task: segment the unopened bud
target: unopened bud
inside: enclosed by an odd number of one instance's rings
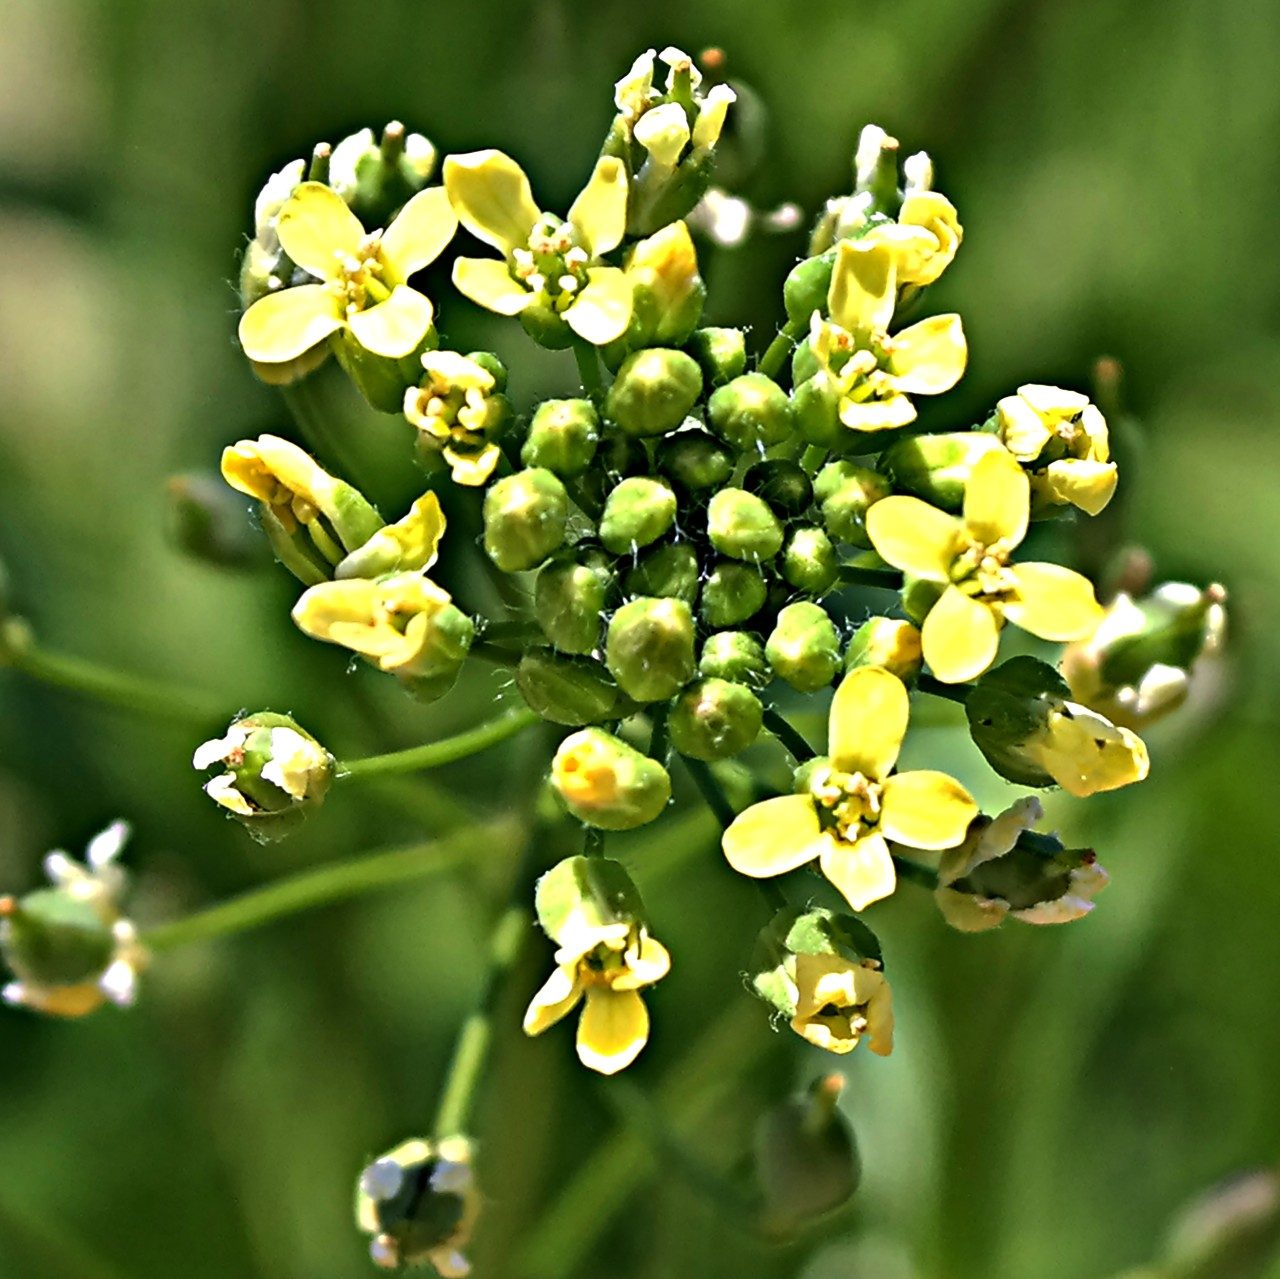
[[[876,502],[889,495],[891,491],[888,481],[876,472],[848,461],[838,460],[825,464],[814,480],[814,497],[819,506],[824,524],[834,541],[867,547],[869,543],[865,530],[866,511]]]
[[[763,645],[755,636],[743,631],[722,631],[708,637],[703,647],[699,667],[700,674],[708,678],[725,680],[757,689],[762,688],[769,682],[771,675]]]
[[[625,269],[633,290],[633,317],[624,341],[633,349],[656,346],[678,347],[687,341],[701,316],[706,296],[706,287],[699,273],[695,249],[685,221],[674,221],[651,236],[637,243],[628,256]]]
[[[703,372],[707,386],[714,388],[720,387],[746,372],[746,353],[745,332],[741,329],[719,327],[696,329],[686,347],[699,364]]]
[[[683,430],[661,441],[657,450],[657,464],[659,469],[679,489],[689,494],[723,487],[734,473],[734,456],[721,444],[705,432],[696,430]]]
[[[860,626],[851,639],[845,654],[844,668],[846,672],[862,666],[876,666],[887,670],[905,682],[914,679],[920,672],[923,662],[920,630],[909,621],[880,616],[869,619]]]
[[[765,604],[768,592],[764,579],[758,568],[736,561],[721,561],[714,566],[703,585],[699,605],[700,616],[709,627],[718,628],[737,626],[754,616]]]
[[[497,567],[505,572],[517,572],[537,567],[565,541],[568,513],[568,498],[563,484],[551,471],[544,468],[530,468],[499,480],[486,491],[483,507],[485,550]]]
[[[880,464],[892,481],[895,490],[918,497],[939,508],[954,512],[960,512],[968,479],[976,463],[988,453],[1004,451],[1004,447],[997,436],[983,432],[964,432],[947,434],[911,436],[892,446],[880,460]]]
[[[670,797],[670,779],[665,767],[611,734],[588,727],[570,735],[561,744],[553,760],[551,772],[552,784],[571,813],[585,824],[604,830],[629,830],[654,820],[664,809]]]
[[[694,622],[689,606],[682,600],[670,598],[641,598],[624,605],[615,612],[609,624],[606,643],[606,658],[609,669],[621,688],[637,702],[663,701],[673,696],[694,675]]]
[[[570,727],[578,727],[620,718],[631,711],[631,706],[602,664],[587,657],[561,655],[544,649],[527,652],[516,669],[516,683],[525,701],[533,711],[545,720]]]
[[[707,511],[708,533],[712,544],[719,552],[732,558],[757,562],[771,559],[781,550],[783,539],[783,526],[763,498],[739,488],[725,488],[716,493],[709,502]]]
[[[788,319],[796,324],[808,324],[815,311],[826,312],[827,300],[835,265],[835,251],[831,250],[803,260],[793,268],[784,281],[784,303]]]
[[[744,475],[742,487],[759,495],[782,517],[797,516],[807,510],[813,500],[813,486],[806,472],[798,463],[788,459],[770,459],[753,464]]]
[[[562,860],[538,879],[534,895],[534,906],[539,925],[552,940],[561,943],[620,924],[629,928],[645,928],[648,922],[640,893],[629,873],[619,862],[605,857],[579,855]],[[561,747],[570,763],[582,762],[593,755],[593,748],[584,744],[599,742],[599,750],[609,755],[619,740],[597,730],[588,730],[567,737]],[[579,770],[570,768],[571,784],[594,785],[593,779],[573,776]]]
[[[827,533],[818,527],[803,526],[790,531],[782,552],[781,574],[792,587],[818,597],[833,588],[838,579],[839,563],[833,543]]]
[[[689,542],[678,542],[661,546],[643,555],[624,577],[624,589],[628,595],[677,598],[692,606],[699,595],[700,571],[697,554]]]
[[[761,729],[763,710],[759,698],[745,685],[716,678],[698,680],[684,690],[674,702],[667,722],[672,744],[682,755],[704,761],[712,761],[731,757],[740,753],[755,741]]]
[[[543,567],[536,580],[534,596],[534,612],[539,625],[549,641],[558,649],[566,653],[585,654],[595,651],[601,638],[601,619],[606,607],[614,579],[605,557],[598,552],[577,558],[554,561]]]
[[[753,372],[741,375],[713,392],[708,401],[708,422],[715,433],[738,450],[756,452],[789,439],[792,428],[791,406],[787,395],[777,383],[762,373]]]
[[[606,549],[617,555],[629,554],[658,540],[670,530],[675,520],[677,505],[675,493],[665,481],[636,476],[625,479],[608,494],[599,526],[600,540]]]
[[[333,149],[329,164],[328,184],[337,191],[366,226],[385,227],[395,212],[425,185],[434,172],[437,155],[435,147],[421,134],[409,133],[398,120],[385,125],[380,139],[375,139],[372,129],[365,128],[341,140]]]
[[[591,465],[599,443],[599,418],[590,400],[581,399],[545,400],[535,411],[529,427],[528,435],[521,449],[521,460],[526,467],[543,468],[563,477],[577,476]]]
[[[624,361],[609,391],[606,403],[606,414],[631,436],[644,437],[663,435],[679,427],[696,403],[702,389],[702,373],[696,361],[684,352],[666,349],[647,349],[635,352]]]
[[[766,653],[773,670],[797,691],[810,692],[829,685],[840,668],[840,641],[835,625],[823,608],[815,603],[801,601],[788,605],[779,612],[775,626],[766,643]]]

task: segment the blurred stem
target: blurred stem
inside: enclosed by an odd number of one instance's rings
[[[540,630],[535,624],[526,621],[508,620],[496,622],[486,621],[480,626],[481,619],[476,618],[479,632],[486,642],[498,644],[511,644],[517,647],[525,648],[529,642],[545,643]]]
[[[896,591],[900,590],[903,584],[903,574],[896,569],[879,569],[849,565],[842,565],[839,570],[839,579],[842,584],[867,586]]]
[[[330,396],[319,387],[320,379],[324,372],[324,366],[296,383],[279,386],[282,398],[307,445],[325,465],[337,471],[357,489],[363,489],[359,465],[354,463],[354,455],[341,435],[331,424],[335,409]]]
[[[955,684],[945,683],[932,676],[921,673],[916,680],[916,687],[920,691],[964,705],[974,686],[967,684]]]
[[[668,753],[669,735],[668,727],[669,713],[669,704],[663,703],[653,708],[650,713],[651,728],[648,755],[659,763],[665,765]]]
[[[775,378],[798,341],[806,331],[807,321],[789,320],[775,337],[762,356],[757,367],[757,371],[771,378]]]
[[[813,758],[816,753],[799,731],[774,708],[766,708],[763,713],[763,722],[766,729],[779,741],[798,763],[803,763]]]
[[[476,727],[442,740],[393,752],[338,763],[336,776],[339,781],[357,780],[439,767],[481,752],[510,738],[538,721],[538,716],[526,709],[517,709]]]
[[[325,904],[443,872],[511,840],[514,833],[509,822],[472,826],[441,839],[347,859],[308,870],[249,892],[176,921],[145,931],[142,943],[153,952],[167,951],[188,944],[243,932]]]
[[[604,391],[597,349],[583,339],[575,338],[572,345],[572,350],[577,366],[583,392],[597,405],[603,401]]]
[[[932,890],[938,888],[938,876],[934,870],[910,859],[894,854],[892,859],[898,876],[902,879]]]

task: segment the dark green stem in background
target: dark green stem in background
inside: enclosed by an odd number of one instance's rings
[[[764,727],[779,741],[798,763],[803,763],[814,757],[816,753],[799,731],[777,711],[772,708],[766,708],[763,713]]]
[[[914,861],[895,854],[893,858],[894,865],[899,878],[929,889],[936,889],[938,885],[938,878],[935,871]]]
[[[895,591],[900,590],[903,584],[903,574],[897,570],[869,568],[850,565],[844,565],[839,570],[839,581],[845,585],[860,585]]]
[[[601,829],[594,827],[585,827],[583,837],[583,855],[589,857],[602,855],[605,847],[605,832]]]
[[[318,383],[324,373],[322,369],[297,382],[279,387],[282,398],[308,447],[326,467],[334,470],[356,488],[362,488],[359,465],[353,463],[354,455],[338,428],[333,425],[334,410]]]
[[[597,350],[594,346],[582,339],[575,339],[572,348],[584,394],[598,405],[603,401],[604,390]]]
[[[394,752],[338,763],[337,780],[356,780],[438,767],[476,754],[502,742],[538,722],[538,717],[529,709],[517,709],[479,726],[442,740]]]
[[[776,378],[797,342],[804,334],[808,326],[807,321],[789,320],[775,337],[762,356],[757,367],[759,372],[772,378]]]
[[[973,685],[965,684],[951,684],[942,682],[932,676],[922,673],[917,677],[916,688],[920,691],[964,705],[973,689]]]

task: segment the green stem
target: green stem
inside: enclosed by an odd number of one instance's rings
[[[513,668],[519,665],[521,655],[486,640],[481,639],[473,642],[469,651],[470,655],[500,666]]]
[[[765,708],[763,715],[763,723],[766,728],[800,764],[814,758],[816,753],[800,732],[774,708]]]
[[[583,838],[583,855],[589,857],[603,855],[605,844],[605,832],[601,829],[593,827],[585,827]]]
[[[951,684],[942,682],[932,676],[921,673],[916,680],[916,688],[920,691],[964,705],[974,686],[967,684]]]
[[[153,952],[168,951],[184,945],[243,932],[322,905],[448,870],[499,845],[512,834],[508,823],[471,827],[441,839],[359,856],[324,865],[259,888],[171,923],[159,925],[143,934],[142,943]]]
[[[938,877],[935,871],[912,860],[893,854],[893,860],[898,876],[902,879],[930,889],[936,889],[938,885]]]
[[[806,321],[789,320],[775,337],[762,356],[757,367],[757,371],[770,377],[776,377],[797,342],[804,334],[808,326]]]
[[[660,704],[650,711],[651,731],[648,754],[653,759],[665,766],[669,748],[669,733],[668,729],[669,713],[669,704]]]
[[[279,387],[283,400],[307,445],[323,464],[338,472],[357,488],[361,487],[359,465],[353,465],[353,456],[341,434],[331,426],[332,409],[327,396],[320,391],[319,381],[325,374],[323,368],[298,382]]]
[[[903,574],[897,570],[868,568],[844,564],[839,570],[839,579],[843,585],[857,585],[875,587],[888,590],[897,591],[901,589],[903,584]]]
[[[502,645],[507,644],[522,648],[533,642],[545,643],[540,630],[533,622],[524,621],[482,622],[477,616],[477,629],[486,642]]]
[[[429,769],[442,766],[481,752],[510,738],[538,721],[538,717],[529,709],[517,709],[469,730],[441,740],[397,751],[338,763],[336,777],[340,780],[360,779]]]
[[[597,350],[594,346],[581,339],[575,339],[572,346],[573,354],[576,362],[583,391],[592,401],[598,404],[603,400],[604,390]]]

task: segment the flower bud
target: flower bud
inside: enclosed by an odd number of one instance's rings
[[[725,488],[716,493],[709,502],[707,513],[709,536],[712,544],[719,552],[732,558],[756,562],[771,559],[780,551],[783,540],[783,526],[763,498],[739,488]]]
[[[679,599],[692,606],[699,596],[700,569],[696,552],[689,542],[678,542],[661,546],[641,556],[635,566],[628,571],[624,579],[624,590],[630,596],[669,597]]]
[[[521,449],[521,461],[528,467],[543,468],[563,477],[577,476],[590,466],[599,444],[599,419],[594,406],[586,399],[545,400],[536,409],[531,420],[527,437]]]
[[[862,666],[876,666],[887,670],[905,682],[914,679],[919,673],[923,665],[920,629],[905,620],[879,616],[870,618],[856,630],[846,650],[844,668],[846,672]]]
[[[447,523],[435,492],[428,492],[414,503],[405,517],[393,524],[382,527],[361,546],[343,559],[334,569],[334,578],[338,580],[357,578],[376,579],[390,574],[424,571],[434,565]]]
[[[599,525],[599,537],[605,548],[616,555],[629,554],[656,541],[667,533],[674,524],[677,507],[676,494],[665,481],[636,476],[625,479],[608,494]]]
[[[269,178],[256,197],[254,211],[254,236],[245,251],[241,265],[239,288],[242,309],[246,309],[260,298],[291,284],[296,268],[283,252],[276,231],[278,215],[296,187],[305,179],[306,162],[302,159],[295,159]],[[293,370],[286,380],[292,381],[314,368],[320,361],[311,360],[305,369]],[[321,361],[328,355],[328,348],[322,343],[319,348]]]
[[[535,568],[564,543],[568,516],[568,497],[563,484],[551,471],[544,468],[530,468],[505,477],[488,488],[483,504],[484,548],[498,569],[511,573]]]
[[[838,632],[830,617],[819,605],[803,601],[788,605],[779,612],[775,626],[766,643],[766,654],[774,671],[797,691],[810,692],[829,685],[840,668],[840,644]]]
[[[377,411],[390,414],[402,414],[407,396],[417,385],[422,375],[421,357],[439,347],[439,335],[433,323],[426,331],[415,349],[403,357],[389,357],[376,354],[360,344],[349,329],[340,330],[333,339],[333,350],[339,364],[367,403]]]
[[[788,459],[768,459],[752,465],[743,476],[743,488],[760,496],[782,517],[799,515],[809,508],[813,498],[813,487],[808,475],[798,463]]]
[[[372,227],[385,227],[395,212],[426,185],[435,169],[437,154],[435,147],[422,134],[408,133],[400,121],[392,121],[385,126],[379,141],[375,142],[372,130],[365,128],[341,140],[334,148],[330,162],[328,184],[339,193],[364,225]]]
[[[741,329],[718,327],[696,329],[686,346],[689,352],[700,364],[707,386],[717,389],[746,372],[746,355],[745,332]]]
[[[790,531],[782,552],[781,573],[788,584],[808,594],[819,596],[833,588],[838,578],[839,564],[834,546],[826,532],[817,527],[803,526]]]
[[[357,1185],[356,1218],[360,1230],[371,1235],[370,1254],[375,1266],[389,1270],[429,1264],[444,1279],[462,1279],[471,1269],[461,1250],[469,1241],[480,1206],[471,1166],[471,1144],[466,1137],[454,1135],[438,1141],[410,1140],[391,1150],[364,1169]]]
[[[700,679],[682,691],[673,704],[667,721],[672,746],[684,756],[708,762],[731,757],[741,753],[755,741],[761,729],[763,710],[759,698],[747,686],[717,678]]]
[[[701,315],[706,296],[706,287],[699,273],[695,248],[685,221],[675,221],[635,245],[628,255],[625,264],[626,277],[632,287],[633,307],[630,325],[623,337],[602,352],[607,364],[619,363],[625,355],[645,347],[679,347],[689,339]]]
[[[820,510],[825,527],[835,541],[865,547],[870,545],[865,530],[865,515],[871,505],[889,495],[891,491],[888,481],[876,472],[844,460],[828,462],[818,473],[814,482],[814,496]]]
[[[795,324],[808,324],[815,310],[826,314],[827,300],[835,265],[835,251],[831,250],[803,260],[793,268],[785,279],[783,292],[785,309],[789,320]]]
[[[606,414],[629,435],[639,437],[663,435],[679,427],[696,403],[702,389],[702,374],[696,360],[681,351],[657,348],[636,351],[624,361],[608,393],[606,404]]]
[[[735,561],[721,561],[714,566],[703,585],[699,605],[700,616],[707,625],[714,628],[737,626],[755,615],[765,604],[768,592],[764,579],[758,568]]]
[[[670,777],[663,766],[612,735],[596,728],[585,728],[564,739],[552,761],[551,783],[569,810],[580,821],[595,828],[615,831],[632,829],[654,820],[664,809],[670,797]],[[541,886],[539,893],[539,918],[545,914]]]
[[[996,436],[982,432],[963,432],[947,434],[911,436],[892,446],[881,458],[880,465],[891,480],[895,490],[915,496],[941,509],[953,512],[961,510],[968,478],[977,462],[988,453],[1001,451],[1003,446]]]
[[[725,680],[757,689],[765,687],[771,677],[763,645],[755,636],[743,631],[721,631],[708,637],[703,647],[699,668],[700,674],[709,679]]]
[[[595,651],[600,641],[601,622],[615,579],[604,556],[597,552],[573,558],[553,561],[542,568],[536,580],[534,596],[534,612],[539,625],[549,641],[558,649],[566,653],[585,654]]]
[[[610,620],[606,643],[606,663],[622,690],[637,702],[663,701],[673,696],[694,674],[694,622],[689,606],[682,600],[671,598],[639,598],[619,608]]]
[[[543,719],[572,728],[624,717],[632,708],[602,664],[589,658],[558,655],[546,649],[536,649],[524,654],[516,671],[516,683],[526,703]]]
[[[722,487],[729,481],[734,469],[734,456],[722,445],[705,432],[694,430],[683,430],[659,442],[656,458],[658,468],[679,489],[689,494]]]
[[[762,373],[753,372],[741,375],[713,392],[708,401],[708,424],[717,435],[738,450],[756,452],[784,441],[791,436],[792,418],[790,402],[786,394],[776,382]]]
[[[166,485],[169,537],[176,548],[195,561],[221,568],[251,571],[271,562],[271,555],[245,514],[243,502],[212,474],[195,473],[171,476]]]
[[[334,758],[289,716],[266,711],[234,720],[224,737],[204,742],[193,755],[192,766],[201,772],[214,767],[226,769],[203,786],[207,795],[243,823],[252,836],[260,842],[279,839],[291,832],[307,811],[321,806],[333,777]]]

